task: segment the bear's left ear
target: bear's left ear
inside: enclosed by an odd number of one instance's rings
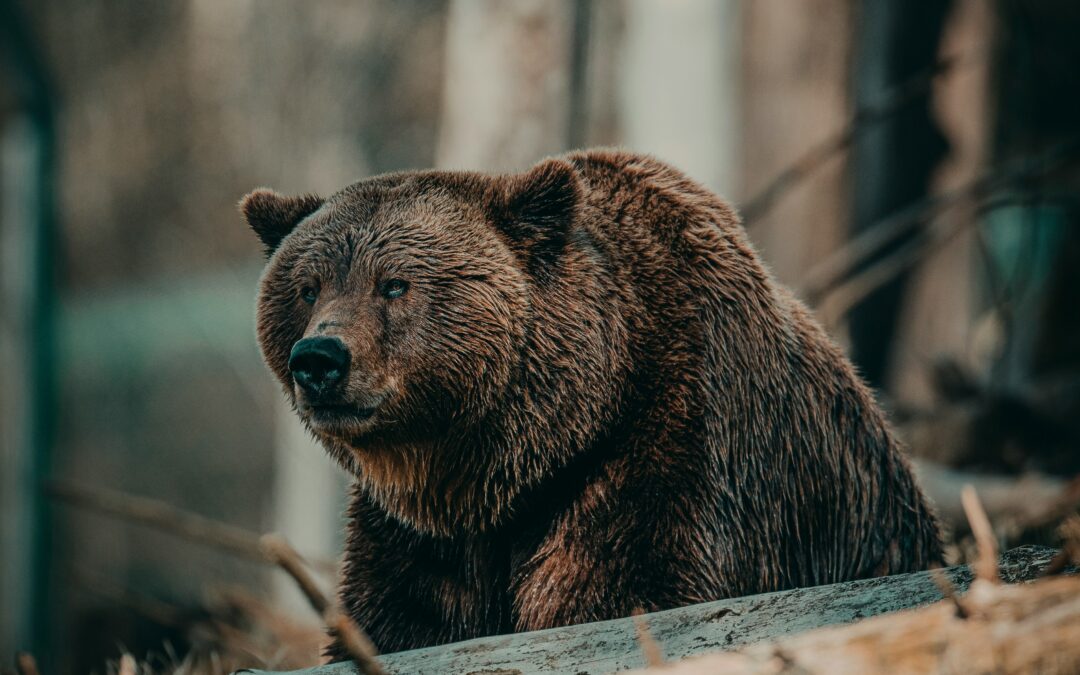
[[[509,177],[500,227],[519,247],[534,257],[550,257],[560,251],[565,243],[569,230],[573,225],[583,198],[583,188],[576,170],[570,163],[560,159],[546,159],[527,172]]]
[[[322,206],[324,199],[312,194],[293,197],[284,196],[265,188],[258,188],[247,195],[240,201],[240,209],[247,221],[264,245],[268,258],[282,241],[302,220]]]

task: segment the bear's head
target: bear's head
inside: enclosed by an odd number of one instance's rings
[[[426,453],[450,454],[445,439],[463,438],[477,425],[489,424],[520,375],[534,309],[532,289],[542,284],[565,247],[582,199],[582,187],[572,164],[553,158],[525,173],[506,176],[434,171],[392,174],[355,183],[325,200],[314,196],[288,197],[260,188],[242,199],[241,210],[267,250],[268,262],[260,284],[257,313],[258,341],[266,363],[283,385],[299,416],[340,462],[363,479],[377,493],[407,493],[439,481],[443,491],[492,469],[474,458],[431,458]],[[459,462],[459,468],[445,468],[434,479],[432,462]]]

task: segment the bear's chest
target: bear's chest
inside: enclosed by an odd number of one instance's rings
[[[514,579],[536,551],[535,538],[521,529],[496,536],[445,538],[420,533],[386,514],[362,497],[354,502],[341,596],[351,615],[368,632],[382,651],[394,651],[514,631]]]

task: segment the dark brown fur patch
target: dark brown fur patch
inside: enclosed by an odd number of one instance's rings
[[[594,150],[547,160],[528,173],[506,176],[430,171],[379,176],[347,187],[276,243],[259,294],[259,336],[265,359],[330,452],[356,477],[340,598],[349,612],[385,652],[487,635],[605,619],[728,597],[921,569],[941,559],[938,527],[872,394],[802,304],[776,283],[759,261],[732,209],[715,195],[657,159],[611,150]],[[330,428],[311,422],[285,363],[295,341],[314,334],[337,335],[354,355],[346,396],[379,405],[370,421]],[[393,275],[409,281],[409,294],[391,302],[379,295],[380,284]],[[291,210],[269,201],[270,222],[286,222],[315,202]],[[323,291],[313,307],[296,300],[298,288],[317,282]]]

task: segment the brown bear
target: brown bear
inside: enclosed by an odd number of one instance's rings
[[[608,619],[717,599],[921,569],[941,561],[938,526],[874,398],[804,306],[770,276],[746,238],[736,213],[721,199],[674,168],[648,156],[597,149],[546,160],[523,174],[497,176],[457,171],[402,172],[359,181],[325,200],[256,190],[242,201],[242,211],[270,253],[258,299],[258,336],[263,355],[308,427],[355,478],[340,597],[343,607],[385,652],[490,635]]]

